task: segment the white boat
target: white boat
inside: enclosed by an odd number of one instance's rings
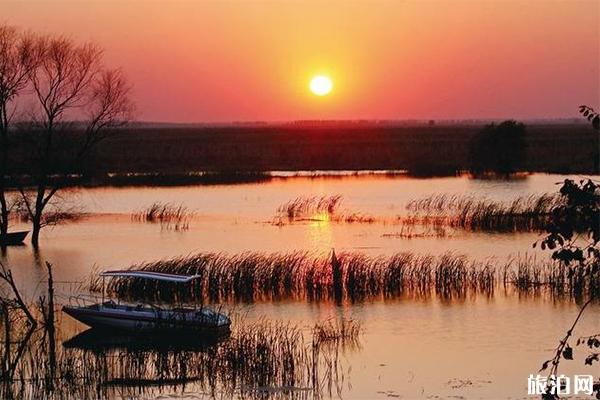
[[[198,309],[181,307],[164,309],[156,306],[140,304],[135,305],[118,304],[111,300],[107,301],[102,300],[102,302],[85,306],[63,306],[63,311],[75,319],[93,328],[113,329],[131,331],[170,331],[175,330],[219,335],[229,333],[231,322],[229,317],[223,314],[204,307]],[[103,278],[109,277],[149,279],[176,283],[188,283],[197,276],[190,276],[141,271],[108,271],[100,274]],[[104,283],[102,293],[104,299]]]

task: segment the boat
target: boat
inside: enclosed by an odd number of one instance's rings
[[[171,274],[143,271],[127,270],[129,271],[107,271],[100,274],[103,279],[102,302],[89,305],[65,305],[62,309],[66,314],[92,328],[103,329],[108,331],[151,332],[162,333],[176,331],[188,333],[212,335],[224,335],[230,332],[231,321],[228,316],[206,307],[196,308],[183,307],[163,308],[150,304],[119,304],[112,300],[104,301],[104,278],[132,278],[162,281],[173,283],[188,283],[198,276],[192,276]]]
[[[26,237],[29,232],[30,231],[16,231],[18,232],[13,232],[7,233],[4,235],[0,235],[0,246],[14,245],[18,245],[22,244]]]

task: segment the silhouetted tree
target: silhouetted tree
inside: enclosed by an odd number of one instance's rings
[[[596,131],[600,131],[600,114],[596,112],[593,108],[585,105],[580,105],[579,110],[580,114],[591,122],[592,126]],[[592,154],[594,165],[594,172],[596,173],[600,172],[600,137],[596,136],[597,143],[593,147]]]
[[[121,125],[130,118],[132,107],[129,97],[130,88],[120,70],[105,69],[102,65],[102,51],[96,46],[89,43],[80,45],[65,37],[46,37],[37,40],[37,45],[42,51],[41,61],[37,67],[29,71],[27,77],[37,105],[19,136],[30,157],[27,168],[33,184],[33,190],[19,187],[26,212],[33,225],[31,240],[36,248],[39,243],[39,235],[44,219],[43,215],[46,207],[62,187],[70,174],[78,173],[85,159],[100,141],[104,139],[112,128]]]
[[[474,136],[470,144],[470,171],[475,174],[493,173],[507,175],[514,173],[523,167],[526,145],[524,137],[525,131],[525,125],[512,120],[507,120],[497,125],[493,124],[485,126],[483,130]]]
[[[594,111],[594,109],[590,107],[585,105],[581,105],[580,107],[579,105],[579,111],[582,115],[582,116],[586,118],[592,123],[592,127],[596,130],[600,130],[600,114]]]
[[[555,350],[553,357],[543,363],[540,371],[549,369],[551,375],[557,376],[560,363],[563,359],[572,360],[574,356],[571,340],[575,328],[583,313],[592,300],[600,296],[600,247],[600,186],[591,180],[577,182],[566,179],[560,190],[560,194],[563,200],[551,211],[550,220],[546,229],[547,234],[541,241],[541,248],[552,250],[552,258],[564,264],[569,267],[569,279],[588,286],[589,299],[584,303],[571,327],[560,341]],[[589,351],[585,359],[585,365],[591,365],[600,360],[600,331],[591,335],[577,339],[576,344],[587,347]],[[597,383],[594,387],[594,391],[599,397],[600,387]],[[545,398],[558,398],[554,394],[548,393]]]
[[[8,26],[0,26],[0,235],[7,234],[9,219],[9,213],[12,207],[6,195],[6,178],[9,173],[9,165],[8,158],[10,150],[10,144],[11,122],[17,111],[15,101],[26,89],[30,72],[39,65],[40,53],[33,35],[19,32],[16,28]]]

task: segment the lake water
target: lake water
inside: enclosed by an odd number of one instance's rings
[[[516,180],[476,180],[463,177],[422,179],[371,175],[356,176],[279,178],[256,184],[175,187],[95,188],[77,190],[67,197],[89,215],[77,222],[46,229],[42,235],[40,252],[35,254],[29,245],[8,248],[1,259],[14,270],[15,278],[28,298],[33,298],[42,291],[45,274],[41,261],[54,263],[58,293],[64,295],[72,294],[77,282],[87,282],[93,271],[128,267],[132,264],[202,252],[238,253],[247,251],[280,252],[303,250],[326,254],[332,250],[384,255],[407,251],[423,254],[440,254],[450,251],[476,259],[504,259],[529,254],[545,260],[550,254],[532,250],[531,244],[541,236],[537,233],[481,233],[453,230],[443,237],[432,236],[407,239],[394,236],[402,227],[394,221],[397,216],[406,214],[405,207],[408,201],[439,193],[467,195],[507,202],[518,197],[555,191],[566,176],[535,174]],[[425,300],[402,299],[338,305],[328,302],[285,301],[235,305],[237,311],[252,319],[266,318],[297,323],[305,327],[329,318],[351,318],[362,323],[361,348],[345,352],[343,358],[348,368],[341,395],[345,399],[398,398],[527,398],[527,376],[537,373],[542,361],[546,360],[577,314],[579,306],[570,300],[558,301],[546,296],[527,297],[497,291],[492,298],[481,296],[448,302],[433,298]],[[299,196],[339,195],[343,197],[341,209],[378,217],[375,223],[345,223],[326,220],[273,224],[278,206]],[[131,214],[155,202],[182,204],[195,212],[188,230],[177,231],[152,224],[132,221]],[[575,348],[576,361],[564,362],[561,372],[598,375],[598,367],[584,367],[585,348]],[[586,314],[575,336],[600,332],[599,307],[594,306]],[[62,316],[62,335],[66,337],[83,331],[85,327]],[[191,386],[184,391],[189,398],[198,395]]]

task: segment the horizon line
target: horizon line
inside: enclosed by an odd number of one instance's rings
[[[313,124],[365,124],[386,125],[403,124],[401,125],[414,124],[418,125],[459,124],[461,123],[466,124],[489,123],[510,120],[514,120],[520,122],[539,123],[543,122],[548,123],[579,123],[584,124],[588,121],[579,117],[574,116],[572,117],[550,117],[521,119],[515,118],[454,118],[436,119],[432,118],[428,119],[366,119],[362,118],[352,119],[301,119],[279,120],[246,120],[212,121],[179,122],[169,121],[137,120],[130,121],[127,125],[168,125],[191,126],[229,126],[252,125],[290,125]]]

